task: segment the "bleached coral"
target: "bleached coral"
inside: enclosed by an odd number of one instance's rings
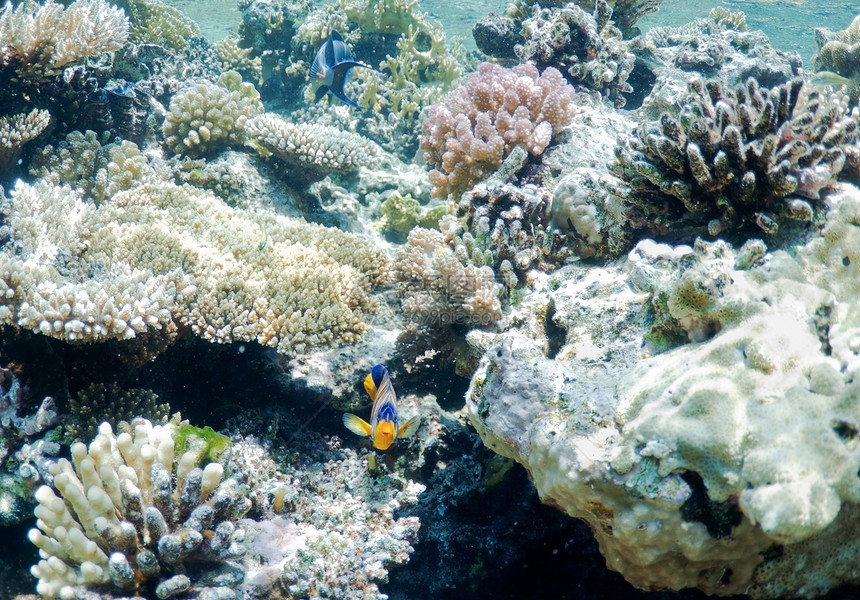
[[[501,317],[501,306],[498,298],[499,288],[495,282],[492,269],[463,264],[449,247],[442,232],[416,227],[410,231],[406,245],[399,253],[396,263],[399,293],[402,299],[402,309],[409,320],[424,325],[465,325],[471,327],[481,327],[497,322]]]
[[[376,144],[356,133],[340,130],[335,127],[313,123],[293,123],[274,113],[266,113],[247,121],[245,127],[250,145],[265,156],[273,155],[285,162],[295,179],[306,183],[319,180],[332,173],[353,171],[381,156],[381,151]]]
[[[514,146],[521,144],[533,155],[540,155],[549,144],[553,136],[570,123],[575,112],[572,104],[573,90],[555,68],[548,68],[540,75],[534,65],[526,64],[507,69],[491,63],[483,63],[477,72],[470,75],[464,84],[450,93],[444,103],[432,106],[424,123],[420,147],[424,150],[425,161],[435,167],[430,173],[433,196],[457,195],[498,168]]]
[[[34,109],[30,112],[0,118],[0,177],[9,172],[15,164],[24,145],[39,135],[48,125],[50,121],[50,114],[46,110]]]
[[[90,57],[106,52],[119,50],[127,40],[129,33],[129,23],[124,11],[103,0],[76,0],[66,7],[51,0],[47,0],[43,3],[23,2],[16,7],[9,1],[0,10],[0,74],[8,70],[14,73],[12,77],[38,81],[56,74],[64,67]]]
[[[4,322],[69,341],[84,342],[131,338],[148,331],[171,339],[180,323],[207,339],[215,342],[255,341],[292,353],[355,340],[364,330],[363,316],[374,308],[366,292],[385,277],[390,263],[384,253],[351,234],[266,213],[255,214],[230,207],[204,191],[162,183],[149,183],[114,195],[95,207],[70,189],[54,187],[42,180],[33,186],[20,182],[14,190],[10,212],[11,242],[0,256],[0,281],[3,294],[0,317]]]
[[[264,111],[259,94],[253,84],[242,81],[241,75],[234,71],[228,71],[220,76],[215,84],[206,81],[195,83],[177,93],[171,100],[163,127],[165,143],[173,153],[196,157],[211,153],[225,146],[241,144],[245,141],[245,123]]]
[[[104,598],[121,597],[142,592],[142,583],[152,586],[155,597],[162,599],[181,592],[225,600],[238,598],[231,588],[243,581],[243,571],[229,562],[241,555],[244,532],[234,523],[251,507],[238,477],[224,478],[224,467],[217,462],[204,462],[206,443],[191,444],[185,437],[184,450],[176,442],[182,427],[173,423],[154,427],[148,420],[135,419],[128,430],[116,435],[106,422],[90,445],[77,442],[71,448],[72,460],[62,459],[52,466],[53,486],[43,486],[36,491],[37,528],[30,530],[29,540],[38,547],[41,560],[30,570],[38,580],[36,590],[45,599],[68,598],[95,592]],[[193,562],[196,568],[189,570],[184,565]]]

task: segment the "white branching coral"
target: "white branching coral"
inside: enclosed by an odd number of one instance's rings
[[[208,446],[200,437],[194,445],[182,436],[184,451],[177,457],[177,437],[185,429],[174,424],[154,426],[147,420],[135,419],[128,430],[116,435],[108,423],[103,423],[89,447],[79,442],[71,446],[71,460],[61,459],[50,467],[54,486],[42,486],[36,492],[37,528],[30,530],[29,540],[39,548],[40,561],[30,569],[38,580],[37,591],[44,598],[72,598],[95,592],[102,598],[153,593],[161,600],[182,593],[229,600],[237,597],[231,588],[245,578],[238,566],[231,569],[230,560],[241,556],[243,532],[233,522],[247,512],[251,504],[241,483],[235,478],[224,479],[224,467],[216,461],[200,466]],[[218,568],[217,584],[206,575]],[[192,561],[195,569],[185,568]]]
[[[331,173],[357,170],[362,165],[366,165],[374,158],[381,156],[381,151],[376,144],[356,133],[341,130],[332,126],[313,123],[292,123],[275,113],[266,113],[247,121],[245,126],[249,139],[248,143],[264,156],[273,155],[285,162],[292,170],[304,172],[302,179],[309,181],[318,180]]]
[[[66,66],[80,61],[85,58],[106,52],[119,50],[127,41],[129,30],[129,23],[124,11],[103,0],[77,0],[66,7],[51,0],[40,5],[34,2],[23,2],[16,7],[9,1],[0,10],[0,72],[12,68],[16,77],[37,80],[53,75]]]
[[[384,252],[352,234],[268,213],[254,213],[229,207],[206,191],[156,181],[117,193],[96,206],[82,199],[78,192],[41,181],[32,186],[19,181],[8,209],[12,241],[0,253],[0,321],[71,342],[95,342],[111,339],[128,339],[147,332],[171,340],[180,324],[208,340],[222,343],[255,341],[291,353],[356,341],[366,328],[364,317],[376,308],[367,292],[387,277],[390,261]]]
[[[194,84],[176,94],[171,101],[163,127],[165,143],[172,152],[193,157],[205,155],[227,145],[242,144],[245,134],[244,126],[247,120],[264,112],[259,94],[253,84],[242,81],[241,75],[233,70],[222,74],[215,84],[205,81]]]
[[[47,127],[50,121],[50,114],[46,110],[34,109],[29,113],[23,113],[0,118],[0,176],[8,172],[13,167],[19,156],[23,145],[35,138]]]

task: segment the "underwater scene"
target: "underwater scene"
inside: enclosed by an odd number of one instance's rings
[[[839,0],[473,0],[24,0],[0,4],[0,600],[539,600],[860,599],[860,4]]]

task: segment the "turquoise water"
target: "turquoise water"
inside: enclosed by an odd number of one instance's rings
[[[856,2],[817,0],[733,0],[693,2],[686,0],[664,0],[659,11],[641,18],[639,25],[643,31],[655,26],[678,26],[700,17],[706,17],[709,11],[716,7],[723,7],[734,11],[741,10],[746,13],[749,29],[762,29],[770,38],[772,43],[780,49],[797,51],[809,69],[813,55],[817,49],[814,40],[814,27],[826,27],[836,30],[844,29],[860,11]],[[420,3],[421,8],[443,24],[448,35],[464,37],[468,48],[475,49],[470,30],[475,22],[492,12],[503,14],[508,3],[504,0],[480,0],[456,3],[449,0],[426,0]],[[234,0],[170,0],[169,4],[183,11],[200,25],[202,34],[212,41],[216,41],[235,31],[242,17]]]

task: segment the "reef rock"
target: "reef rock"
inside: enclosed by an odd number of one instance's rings
[[[828,200],[829,210],[823,232],[792,251],[768,251],[760,240],[750,240],[737,250],[724,241],[674,247],[643,239],[624,260],[602,267],[569,265],[552,273],[515,310],[509,321],[521,325],[503,333],[472,332],[470,341],[485,352],[466,395],[470,418],[488,447],[525,465],[543,500],[590,524],[609,566],[645,590],[693,588],[719,595],[746,593],[754,598],[817,597],[840,585],[856,583],[860,538],[857,524],[860,412],[857,371],[860,367],[860,255],[860,190],[844,185]]]

